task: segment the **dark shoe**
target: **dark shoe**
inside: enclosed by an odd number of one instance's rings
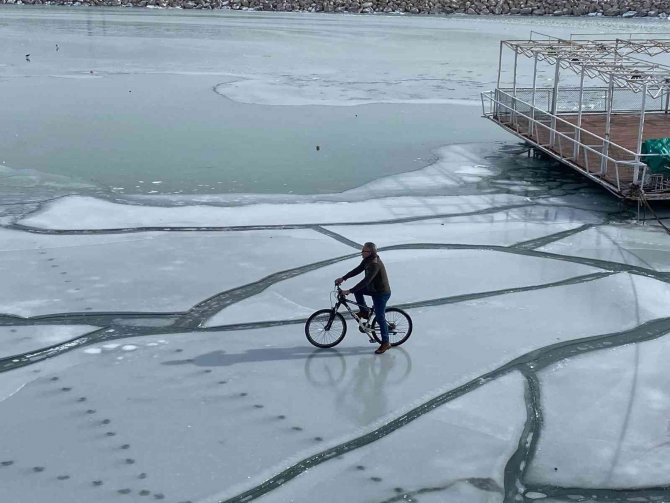
[[[365,319],[369,319],[370,314],[369,311],[359,311],[355,314],[360,318]]]
[[[391,348],[391,346],[389,342],[383,342],[377,350],[375,350],[376,355],[377,354],[381,354]]]

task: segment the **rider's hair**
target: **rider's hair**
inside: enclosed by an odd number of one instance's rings
[[[365,243],[364,243],[363,247],[371,251],[373,255],[377,255],[377,247],[375,243],[371,242],[367,242]]]

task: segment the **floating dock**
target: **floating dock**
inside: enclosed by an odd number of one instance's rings
[[[533,32],[529,41],[509,40],[501,42],[497,86],[495,90],[482,93],[482,104],[484,116],[520,138],[531,147],[546,154],[581,173],[622,199],[670,200],[670,158],[659,153],[643,153],[645,140],[670,138],[670,67],[657,61],[670,54],[670,34],[666,37],[634,35],[611,40],[561,39],[540,34],[544,38],[533,40]],[[504,50],[513,51],[513,67],[511,72],[503,67]],[[504,73],[511,74],[511,85],[500,87]],[[519,81],[532,75],[532,86],[519,87]],[[524,71],[520,56],[532,65],[532,71]],[[538,77],[552,83],[551,87],[537,86]],[[667,168],[657,168],[666,162]],[[540,63],[546,68],[537,69]]]

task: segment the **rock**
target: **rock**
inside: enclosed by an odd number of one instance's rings
[[[458,13],[467,15],[601,16],[629,18],[638,17],[668,18],[670,11],[670,0],[125,0],[0,0],[0,4],[24,4],[43,5],[152,7],[194,9],[220,9],[274,11],[371,13],[377,12],[396,13],[428,14],[437,15]]]

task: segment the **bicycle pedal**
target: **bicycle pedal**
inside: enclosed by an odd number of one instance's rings
[[[371,343],[377,343],[377,341],[375,339],[371,338],[370,338],[368,342]]]

